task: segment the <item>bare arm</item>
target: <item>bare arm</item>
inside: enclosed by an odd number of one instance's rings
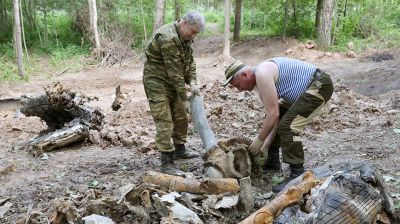
[[[275,137],[278,126],[279,118],[279,108],[277,92],[274,77],[277,77],[278,69],[276,65],[272,62],[265,62],[257,67],[256,74],[256,81],[258,90],[265,109],[266,115],[261,130],[259,131],[258,140],[265,141],[268,135],[268,141],[272,143],[273,138]]]
[[[272,130],[268,136],[267,137],[265,141],[264,146],[269,149],[272,144],[272,143],[275,138],[278,128],[279,124],[279,119],[275,124]]]

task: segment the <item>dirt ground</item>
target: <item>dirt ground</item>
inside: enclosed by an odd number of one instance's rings
[[[101,134],[103,138],[108,140],[93,144],[88,142],[49,152],[46,156],[34,157],[26,151],[12,148],[18,143],[23,142],[39,134],[47,126],[38,117],[14,117],[15,105],[1,105],[0,118],[0,172],[0,199],[9,197],[13,207],[0,219],[0,223],[14,223],[27,216],[28,208],[45,212],[53,199],[70,194],[84,193],[96,183],[96,187],[104,194],[117,197],[119,193],[118,189],[124,185],[141,183],[144,173],[148,170],[157,170],[159,166],[159,153],[152,148],[155,129],[149,110],[141,81],[143,61],[138,61],[121,68],[117,67],[103,68],[88,67],[83,71],[73,74],[68,72],[50,79],[42,77],[33,77],[29,82],[14,84],[0,84],[0,98],[18,97],[24,94],[33,95],[43,92],[43,87],[55,81],[60,81],[66,87],[89,96],[96,96],[100,99],[90,105],[99,107],[106,115]],[[382,53],[394,55],[391,60],[375,60],[374,56],[383,52],[367,52],[354,58],[347,57],[345,53],[328,53],[306,48],[304,44],[291,39],[284,41],[274,38],[256,38],[232,45],[231,54],[234,58],[253,65],[274,56],[288,56],[312,62],[330,74],[335,84],[335,92],[322,114],[309,125],[302,136],[305,145],[306,167],[311,168],[328,163],[359,160],[378,166],[384,176],[395,203],[399,204],[400,190],[400,95],[400,49],[393,49]],[[239,92],[222,86],[225,66],[220,57],[222,50],[222,37],[217,37],[201,38],[195,45],[195,59],[197,64],[198,78],[204,98],[208,120],[218,139],[243,135],[253,138],[259,129],[264,113],[261,103],[256,92]],[[288,169],[285,164],[282,173],[267,174],[264,178],[252,180],[257,209],[271,199],[263,196],[271,191],[272,177],[287,175]],[[115,112],[111,110],[115,88],[121,82],[122,90],[128,96],[121,109]],[[201,158],[178,162],[182,168],[200,176],[203,165]],[[204,152],[200,138],[190,123],[187,147],[200,152]],[[219,219],[219,223],[234,223],[243,218],[241,213],[229,219]]]

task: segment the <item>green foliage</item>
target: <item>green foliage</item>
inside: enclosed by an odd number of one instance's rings
[[[0,56],[8,58],[12,58],[14,57],[14,53],[13,44],[11,42],[7,42],[5,43],[0,43]]]
[[[19,76],[17,74],[17,68],[15,62],[9,60],[7,57],[3,56],[1,57],[0,58],[0,82],[9,81],[16,81],[20,80]]]
[[[362,51],[367,49],[384,48],[400,46],[400,2],[387,3],[392,5],[383,4],[379,1],[366,0],[365,2],[353,1],[348,1],[347,12],[346,16],[344,16],[344,8],[343,1],[339,1],[338,11],[340,18],[339,22],[336,21],[335,33],[334,35],[335,41],[332,50],[346,50],[349,42],[354,43],[355,51]]]
[[[223,12],[219,11],[207,11],[203,13],[203,14],[206,20],[206,23],[223,23],[224,21],[224,16]]]
[[[56,68],[60,70],[68,69],[73,71],[77,71],[81,69],[83,67],[83,63],[79,63],[79,58],[83,56],[88,56],[89,52],[89,48],[81,48],[76,45],[68,45],[68,46],[61,48],[60,47],[56,48],[49,48],[51,57],[49,63]]]
[[[45,20],[43,6],[37,2],[32,2],[36,5],[31,15],[26,2],[22,0],[23,18],[26,42],[32,58],[40,58],[46,54],[50,55],[50,65],[62,68],[71,66],[77,69],[82,65],[73,66],[70,59],[75,59],[88,55],[89,49],[88,33],[84,27],[88,25],[88,2],[83,0],[65,1],[47,0],[47,20]],[[334,27],[332,28],[334,44],[330,50],[346,51],[348,43],[353,42],[355,51],[360,51],[370,48],[400,47],[400,1],[352,0],[337,0],[336,11],[334,18]],[[242,1],[241,39],[253,36],[282,36],[284,27],[286,2],[288,15],[287,19],[286,36],[293,36],[300,39],[313,39],[316,33],[315,27],[316,1],[308,0],[287,1],[265,0],[253,0],[251,1]],[[144,49],[146,39],[150,39],[152,34],[155,10],[155,1],[135,0],[103,0],[97,2],[99,20],[98,25],[103,38],[129,40],[131,47]],[[165,23],[169,23],[175,20],[176,2],[180,9],[180,17],[190,10],[197,10],[203,13],[208,24],[213,24],[210,30],[201,34],[202,36],[222,34],[224,25],[224,6],[223,1],[203,1],[175,0],[166,2]],[[7,1],[0,9],[6,9],[7,19],[1,18],[0,22],[5,21],[5,26],[0,27],[0,57],[2,57],[2,68],[7,70],[9,74],[16,72],[8,66],[14,61],[14,51],[12,45],[12,23],[13,7],[11,1]],[[231,30],[234,30],[235,1],[232,1],[231,19]],[[34,59],[32,59],[31,68],[35,68]],[[46,41],[45,34],[45,26],[48,33]],[[29,18],[34,18],[33,25]],[[35,69],[30,71],[35,73]]]

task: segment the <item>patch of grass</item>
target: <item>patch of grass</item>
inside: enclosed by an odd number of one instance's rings
[[[14,62],[9,60],[6,57],[2,56],[4,57],[0,57],[0,82],[8,81],[9,82],[13,82],[21,80],[19,76],[18,77],[18,72],[17,67]]]
[[[50,55],[51,55],[49,63],[58,70],[63,70],[67,69],[73,72],[74,72],[78,71],[82,69],[84,64],[80,62],[81,58],[89,55],[89,51],[88,48],[82,48],[76,45],[69,45],[63,48],[54,48],[50,49]]]

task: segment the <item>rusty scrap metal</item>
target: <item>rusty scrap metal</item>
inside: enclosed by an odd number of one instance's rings
[[[299,185],[292,186],[273,200],[272,202],[261,208],[252,214],[239,224],[272,224],[276,217],[278,217],[284,209],[298,202],[302,199],[303,195],[310,191],[314,187],[317,185],[316,177],[314,175],[311,171],[307,171],[304,175],[302,181]]]
[[[231,193],[235,194],[240,191],[240,187],[237,180],[233,178],[211,178],[207,180],[203,181],[199,181],[195,179],[185,178],[161,173],[153,171],[149,171],[145,174],[144,181],[145,183],[149,183],[169,188],[170,191],[185,192],[201,194],[214,194]]]

